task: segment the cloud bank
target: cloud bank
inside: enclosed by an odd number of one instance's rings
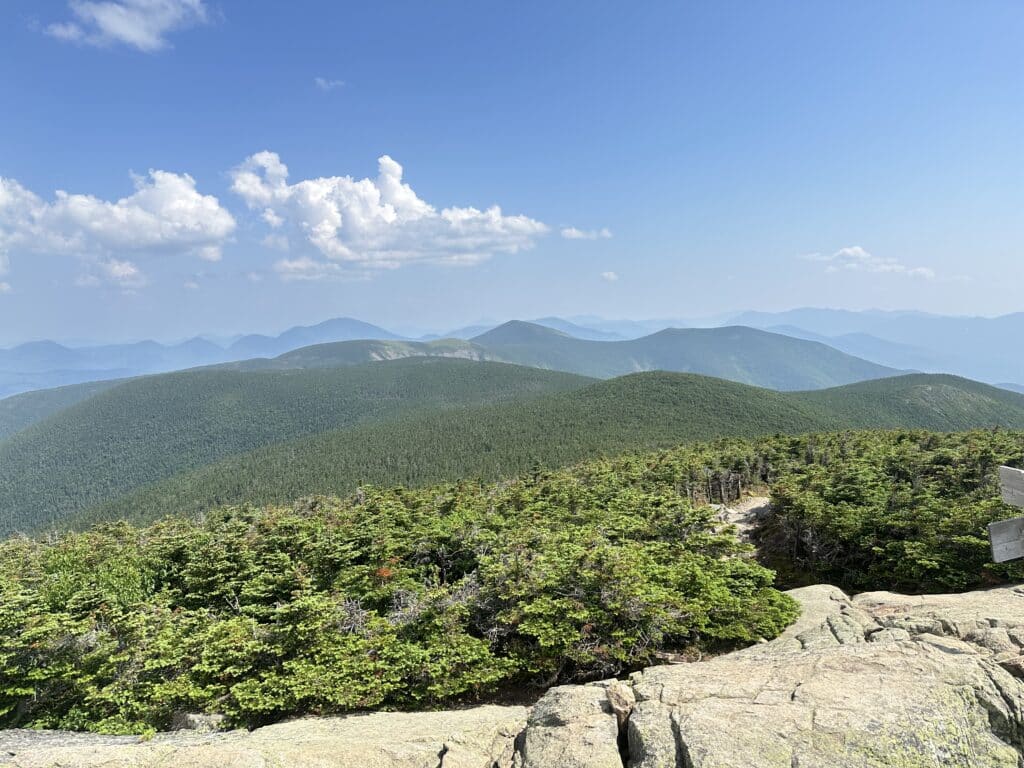
[[[166,37],[168,33],[208,22],[208,11],[202,0],[70,0],[69,5],[73,19],[48,25],[45,30],[48,35],[61,40],[103,47],[118,43],[133,47],[144,52],[155,52],[170,46]]]
[[[304,242],[323,259],[308,256],[280,261],[274,269],[285,279],[323,279],[397,268],[407,263],[475,264],[501,253],[511,254],[532,247],[537,239],[548,231],[547,225],[522,215],[505,215],[497,205],[482,210],[472,207],[437,208],[420,198],[403,179],[403,167],[386,155],[379,158],[377,178],[354,179],[350,176],[321,177],[288,183],[289,170],[276,153],[265,151],[250,156],[231,173],[233,192],[240,196],[250,209],[260,212],[262,219],[273,230],[286,230],[294,234],[287,242]]]
[[[235,230],[235,220],[219,203],[216,197],[200,194],[192,177],[152,169],[146,177],[134,177],[134,194],[112,202],[89,195],[58,191],[52,201],[46,201],[13,179],[0,177],[0,276],[5,271],[10,254],[32,253],[85,257],[93,267],[92,277],[124,285],[141,285],[141,271],[126,257],[142,255],[192,255],[211,261],[220,260],[222,246]]]

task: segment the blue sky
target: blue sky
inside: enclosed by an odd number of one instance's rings
[[[0,46],[0,344],[45,337],[72,339],[178,338],[199,332],[269,331],[346,314],[398,328],[444,329],[483,318],[592,314],[614,317],[695,317],[737,310],[805,306],[908,308],[947,313],[998,314],[1022,309],[1018,276],[1024,232],[1024,74],[1018,48],[1024,36],[1024,6],[1016,2],[516,2],[277,2],[218,0],[5,0]]]

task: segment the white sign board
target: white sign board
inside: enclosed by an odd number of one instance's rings
[[[1019,507],[1024,507],[1024,470],[1016,469],[1004,466],[999,469],[1002,499],[1005,503]]]
[[[1024,557],[1024,516],[989,524],[988,530],[993,561],[999,563]],[[1007,467],[1000,467],[1001,496],[1005,503],[1019,507],[1024,507],[1024,471]]]

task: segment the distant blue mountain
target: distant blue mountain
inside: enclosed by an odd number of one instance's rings
[[[69,347],[50,340],[25,343],[9,349],[0,349],[0,398],[24,392],[92,381],[100,381],[169,371],[252,358],[273,357],[302,347],[323,343],[363,339],[396,340],[400,337],[380,327],[350,318],[337,318],[312,326],[296,326],[277,336],[251,335],[241,337],[226,348],[200,337],[176,344],[163,344],[149,340],[131,343],[81,347]]]
[[[1016,352],[1024,340],[1024,312],[995,317],[945,316],[917,312],[877,311],[856,312],[845,310],[803,308],[779,313],[745,312],[735,316],[732,322],[758,328],[794,327],[826,337],[829,344],[842,348],[844,344],[853,344],[849,337],[869,337],[909,348],[918,356],[917,363],[909,360],[903,365],[919,369],[951,373],[987,382],[1024,381],[1024,356]],[[874,355],[861,351],[855,354],[884,363],[885,350],[878,346]]]

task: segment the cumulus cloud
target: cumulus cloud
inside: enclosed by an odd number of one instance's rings
[[[619,276],[616,272],[612,271],[605,271],[600,274],[602,279],[608,282],[615,282],[619,280]]]
[[[46,201],[13,179],[0,177],[0,257],[6,262],[9,256],[24,253],[71,255],[90,259],[96,275],[116,284],[137,286],[144,280],[136,265],[125,258],[126,254],[190,254],[208,260],[219,260],[224,243],[235,229],[235,221],[214,196],[200,194],[191,176],[152,169],[147,176],[134,176],[135,192],[112,203],[90,195],[58,191],[52,201]]]
[[[327,261],[304,256],[279,262],[276,271],[287,279],[321,279],[338,277],[349,270],[361,274],[417,262],[458,265],[474,264],[500,253],[513,253],[529,248],[549,230],[545,224],[521,215],[506,216],[497,205],[483,210],[471,207],[452,207],[439,210],[419,197],[403,179],[403,167],[386,155],[378,159],[378,177],[355,180],[350,176],[319,177],[288,184],[288,169],[276,153],[266,151],[252,155],[231,172],[232,190],[274,230],[286,228],[295,234],[290,243],[304,242]]]
[[[328,92],[344,86],[345,85],[344,81],[335,79],[330,79],[322,77],[315,77],[314,82],[317,88],[323,91]]]
[[[582,230],[575,227],[566,227],[561,229],[561,235],[564,239],[575,240],[588,240],[609,239],[613,237],[612,232],[607,228],[603,228],[596,230]]]
[[[813,253],[802,256],[803,259],[826,264],[826,273],[836,273],[844,271],[855,271],[879,274],[892,274],[933,280],[936,276],[935,271],[928,267],[911,267],[894,258],[875,256],[860,246],[849,246],[830,254]]]
[[[99,46],[108,46],[118,42],[145,52],[154,52],[170,46],[166,37],[168,33],[208,22],[209,14],[203,0],[70,0],[69,5],[72,16],[70,20],[49,24],[45,30],[48,35],[61,40]]]

